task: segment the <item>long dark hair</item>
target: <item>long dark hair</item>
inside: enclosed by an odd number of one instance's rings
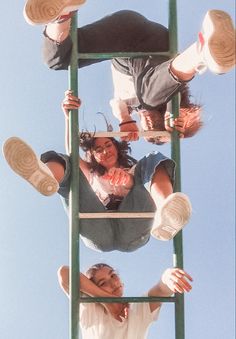
[[[82,132],[80,135],[80,146],[82,149],[86,154],[86,162],[87,160],[89,166],[92,173],[96,172],[100,176],[105,174],[106,170],[106,168],[98,163],[95,159],[95,158],[91,152],[95,145],[95,142],[97,138],[92,135],[88,132]],[[133,166],[133,165],[137,163],[137,161],[128,154],[131,153],[131,148],[127,142],[123,141],[118,141],[114,138],[110,137],[107,139],[110,139],[115,146],[117,150],[118,156],[118,163],[120,167],[125,168],[129,168]]]

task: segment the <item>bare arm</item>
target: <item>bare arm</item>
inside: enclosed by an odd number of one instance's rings
[[[127,141],[133,141],[138,140],[138,136],[137,132],[139,131],[138,127],[136,123],[132,118],[130,114],[131,114],[130,108],[127,104],[126,100],[122,98],[132,99],[137,97],[136,95],[132,76],[127,75],[120,72],[112,65],[111,67],[112,75],[114,90],[114,98],[110,102],[111,107],[113,115],[119,120],[120,124],[120,132],[130,132],[128,136],[123,137],[120,139]]]
[[[69,110],[78,109],[81,105],[81,101],[78,97],[74,96],[72,91],[68,89],[65,93],[65,97],[63,101],[62,102],[61,107],[64,113],[65,121],[65,145],[66,153],[69,154]],[[89,170],[88,163],[82,159],[80,157],[80,168],[88,180],[89,180]]]
[[[92,297],[114,297],[114,295],[112,295],[105,291],[101,288],[99,287],[86,277],[84,274],[80,273],[80,291]],[[102,304],[108,312],[110,312],[112,316],[116,319],[120,321],[122,321],[121,317],[127,317],[127,311],[128,305],[125,303],[102,303]],[[58,279],[60,286],[66,295],[69,297],[69,268],[68,266],[64,266],[59,268],[58,273]]]
[[[68,155],[69,153],[69,111],[72,110],[78,110],[81,105],[81,100],[77,97],[73,95],[73,91],[69,90],[68,89],[65,93],[65,97],[62,102],[61,107],[64,113],[65,121],[65,148]]]
[[[182,293],[191,291],[192,287],[188,281],[188,279],[191,283],[192,279],[192,278],[188,273],[181,269],[175,268],[170,268],[166,270],[163,272],[160,282],[149,290],[148,295],[149,296],[168,297],[177,292]],[[161,304],[161,302],[150,302],[149,304],[151,312],[152,312],[158,308]]]

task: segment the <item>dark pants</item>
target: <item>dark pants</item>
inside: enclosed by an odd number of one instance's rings
[[[127,10],[123,10],[107,16],[98,21],[80,28],[78,28],[78,48],[81,53],[132,52],[156,52],[167,51],[169,47],[168,29],[163,26],[155,22],[150,21],[138,13]],[[46,37],[44,38],[43,53],[44,62],[52,69],[58,70],[63,69],[67,69],[70,62],[72,43],[70,37],[59,44]],[[79,68],[105,60],[85,60],[81,59],[79,62]]]
[[[169,42],[168,31],[165,27],[159,24],[148,20],[143,16],[138,13],[131,11],[123,10],[105,17],[98,21],[80,28],[78,28],[78,48],[81,53],[131,52],[160,52],[167,51]],[[166,110],[166,105],[177,92],[181,91],[186,84],[175,79],[169,71],[170,60],[168,61],[168,57],[159,56],[151,57],[146,57],[140,58],[115,58],[112,62],[116,69],[123,73],[128,74],[133,76],[136,93],[142,108],[151,110],[156,109],[161,112]],[[70,36],[60,44],[52,40],[45,36],[43,49],[44,59],[45,63],[52,69],[58,70],[67,69],[70,62],[72,43]],[[87,60],[79,59],[79,68],[103,61],[105,59],[93,59]]]

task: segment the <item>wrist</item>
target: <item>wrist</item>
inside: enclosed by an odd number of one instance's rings
[[[129,120],[126,120],[119,123],[119,127],[120,127],[127,124],[127,125],[132,123],[136,123],[136,120],[134,120],[130,118]]]
[[[165,270],[161,277],[161,282],[166,285],[167,285],[169,280],[171,269],[169,268]]]
[[[119,121],[120,123],[130,121],[132,120],[132,118],[130,114],[124,114],[119,117]]]

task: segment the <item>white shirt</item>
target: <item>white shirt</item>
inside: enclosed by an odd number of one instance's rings
[[[110,197],[108,196],[112,194],[119,197],[125,197],[129,192],[131,190],[121,186],[110,185],[109,180],[105,179],[104,180],[102,176],[99,176],[95,173],[90,173],[89,176],[89,182],[94,192],[95,192],[99,199],[103,204],[105,207],[110,201]],[[129,173],[133,175],[134,174],[135,164],[132,168],[128,169],[123,169],[125,170]]]
[[[157,320],[160,311],[160,307],[153,312],[150,311],[149,303],[131,303],[130,305],[128,319],[124,319],[123,322],[120,322],[114,318],[108,313],[106,313],[104,307],[98,304],[92,303],[86,304],[81,304],[80,309],[80,324],[82,332],[82,338],[85,339],[146,339],[147,337],[149,327],[153,321]]]
[[[136,98],[136,94],[134,86],[133,77],[129,75],[124,74],[120,72],[111,64],[111,69],[113,82],[114,90],[114,98],[116,99],[127,100]]]
[[[134,86],[133,77],[129,75],[124,74],[120,72],[112,65],[111,64],[111,69],[113,82],[114,92],[114,97],[110,102],[110,104],[112,108],[113,114],[121,121],[129,115],[128,107],[137,106],[140,104],[138,99],[136,95],[136,92]]]

